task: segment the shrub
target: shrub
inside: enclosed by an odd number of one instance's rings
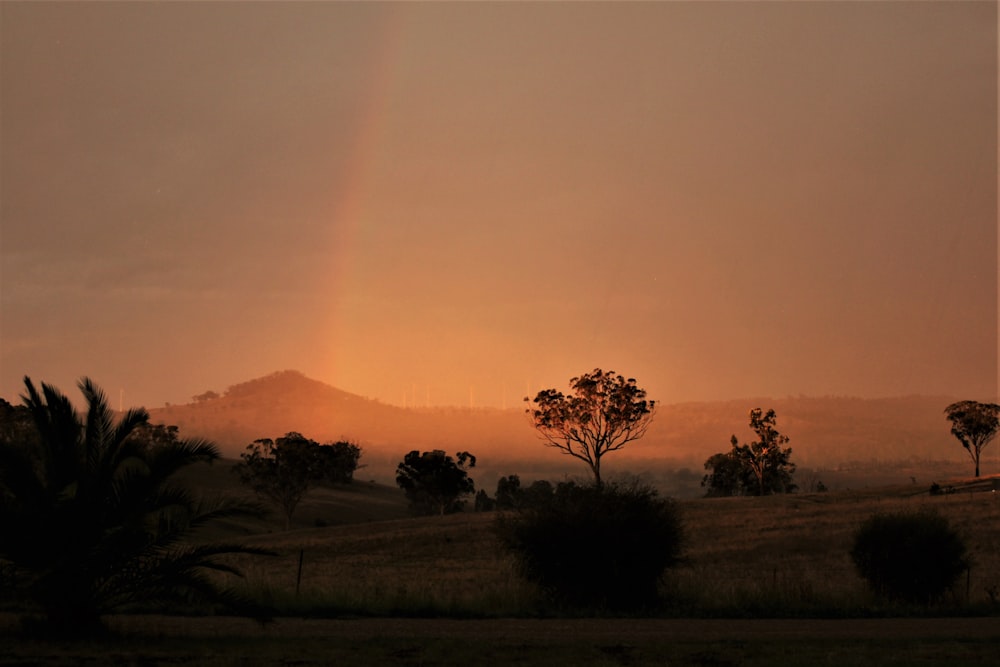
[[[636,609],[653,605],[657,602],[659,581],[666,569],[678,561],[682,546],[683,533],[679,510],[672,500],[659,498],[655,490],[635,484],[628,485],[581,486],[561,484],[549,502],[534,504],[519,512],[504,514],[497,519],[496,528],[501,542],[516,558],[522,575],[541,586],[543,591],[558,602],[590,607],[618,609]]]
[[[964,540],[949,524],[947,518],[931,512],[907,513],[874,514],[861,525],[855,535],[851,556],[859,574],[876,594],[895,601],[926,603],[938,598],[948,589],[969,566]]]

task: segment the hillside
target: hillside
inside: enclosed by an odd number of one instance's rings
[[[1000,486],[1000,476],[976,480],[965,478],[942,480],[955,492],[935,497],[908,484],[874,488],[862,493],[850,491],[751,498],[696,499],[679,503],[685,527],[685,561],[671,573],[672,595],[683,602],[684,615],[777,615],[784,616],[871,613],[871,603],[849,557],[852,536],[858,525],[874,512],[931,510],[945,515],[966,539],[975,563],[960,592],[970,604],[996,606],[997,567],[1000,554],[994,546],[1000,537],[1000,503],[992,490]],[[496,514],[466,512],[453,515],[378,521],[338,513],[326,498],[311,496],[303,504],[303,514],[329,519],[323,526],[301,518],[292,531],[264,530],[241,538],[243,542],[275,550],[280,557],[258,563],[253,571],[292,615],[316,613],[316,609],[335,610],[335,614],[407,614],[416,609],[473,610],[477,614],[517,616],[532,608],[532,593],[515,574],[510,560],[497,546],[493,530]],[[293,596],[297,563],[304,553],[302,585],[310,593],[302,598]],[[380,499],[377,489],[334,489],[329,498],[351,494]]]
[[[469,450],[479,458],[479,479],[485,480],[484,488],[491,488],[497,476],[517,472],[523,476],[556,478],[584,473],[579,463],[542,446],[521,410],[443,408],[403,409],[345,392],[293,371],[283,371],[233,386],[217,397],[150,410],[152,422],[179,425],[182,435],[204,437],[217,442],[226,457],[235,458],[252,440],[297,431],[317,441],[352,440],[362,445],[364,469],[358,478],[391,482],[396,463],[411,449]],[[795,460],[801,469],[897,468],[901,462],[943,461],[961,465],[968,457],[950,434],[942,409],[954,399],[947,397],[910,396],[884,399],[864,399],[847,397],[751,399],[661,405],[646,437],[607,459],[611,473],[687,468],[687,484],[697,485],[706,457],[728,448],[732,433],[743,441],[751,439],[746,416],[751,407],[775,408],[780,431],[790,436]],[[996,464],[996,451],[987,450],[984,471]]]

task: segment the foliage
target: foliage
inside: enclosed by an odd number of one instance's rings
[[[344,442],[322,445],[296,432],[290,432],[278,440],[260,439],[248,445],[234,471],[245,485],[249,487],[260,497],[278,506],[284,514],[286,531],[290,526],[291,520],[297,507],[308,490],[317,484],[350,482],[357,467],[361,452],[358,446],[348,442]]]
[[[498,481],[495,496],[496,510],[510,510],[519,507],[521,492],[519,475],[513,474],[505,477],[501,477]]]
[[[975,469],[975,477],[980,477],[980,465],[981,451],[995,436],[1000,426],[1000,405],[966,400],[951,404],[945,410],[946,418],[952,423],[951,432],[960,442],[970,455],[974,463]]]
[[[755,408],[749,412],[750,427],[757,434],[758,440],[741,445],[734,434],[731,439],[731,452],[715,454],[706,461],[704,469],[712,471],[703,478],[702,485],[707,488],[706,496],[763,495],[793,492],[796,487],[791,478],[797,466],[790,461],[792,448],[782,448],[790,439],[776,430],[776,415],[773,409],[764,414],[761,408]]]
[[[900,512],[875,514],[862,524],[855,534],[851,557],[859,574],[877,594],[893,600],[924,603],[937,599],[956,582],[959,576],[969,568],[965,542],[943,516],[926,511],[917,513]]]
[[[678,562],[682,548],[683,532],[679,509],[672,500],[659,498],[655,490],[638,485],[611,484],[584,486],[561,484],[548,502],[534,504],[518,512],[501,514],[496,523],[497,534],[503,545],[515,555],[524,576],[537,584],[555,600],[572,605],[617,609],[637,609],[654,605],[658,599],[658,584],[665,570]]]
[[[747,489],[754,489],[752,472],[746,468],[733,451],[711,455],[706,461],[703,467],[710,472],[704,476],[701,483],[706,489],[706,497],[723,497],[743,495]]]
[[[474,503],[474,510],[477,512],[488,512],[496,510],[496,501],[488,495],[488,493],[483,489],[476,492]]]
[[[318,450],[319,466],[319,482],[326,484],[347,484],[352,482],[355,471],[360,468],[359,461],[362,451],[357,444],[347,441],[336,442],[320,445]]]
[[[555,491],[553,485],[547,480],[536,480],[526,487],[522,487],[520,477],[515,474],[499,478],[495,498],[495,509],[500,511],[513,510],[540,504],[550,501]]]
[[[520,501],[522,506],[529,507],[541,505],[551,501],[556,490],[549,481],[544,480],[537,480],[521,491],[520,496]]]
[[[397,468],[396,483],[405,493],[413,512],[417,514],[447,514],[459,511],[464,507],[463,497],[475,493],[474,481],[468,476],[467,468],[475,467],[476,458],[468,452],[457,452],[455,460],[440,450],[421,453],[415,450],[407,454]]]
[[[130,606],[195,601],[221,605],[236,613],[265,618],[267,611],[217,584],[207,574],[212,571],[240,575],[240,571],[221,558],[234,554],[268,554],[266,550],[231,544],[195,545],[184,542],[197,529],[214,520],[256,514],[254,507],[233,503],[204,507],[184,488],[170,482],[175,473],[191,464],[218,459],[216,447],[202,440],[172,440],[152,447],[131,436],[149,420],[144,409],[127,410],[116,422],[103,392],[86,377],[78,384],[86,402],[86,416],[78,414],[66,396],[43,382],[40,393],[29,378],[25,378],[27,395],[22,397],[36,435],[27,444],[3,438],[0,442],[0,563],[6,561],[15,571],[15,595],[38,606],[50,630],[59,633],[88,633],[101,629],[100,616]]]
[[[635,379],[628,379],[611,371],[605,372],[599,368],[570,380],[572,394],[568,396],[554,389],[541,390],[531,401],[535,406],[526,410],[534,426],[546,445],[585,462],[592,471],[596,485],[601,485],[601,460],[605,454],[622,449],[627,443],[643,437],[655,414],[655,401],[646,401],[646,391],[637,386]]]

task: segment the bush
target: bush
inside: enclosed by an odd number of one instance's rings
[[[581,486],[561,483],[549,502],[534,504],[519,512],[500,515],[495,526],[502,544],[516,556],[522,574],[558,602],[581,606],[617,609],[638,609],[657,603],[659,581],[667,568],[677,563],[682,548],[683,530],[678,507],[672,500],[659,498],[655,490],[637,485]]]
[[[860,575],[877,595],[896,601],[926,603],[938,598],[952,586],[969,565],[964,541],[958,533],[950,527],[947,518],[931,512],[913,513],[889,513],[872,515],[856,532],[851,557]]]

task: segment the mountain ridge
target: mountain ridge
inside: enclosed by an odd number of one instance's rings
[[[225,457],[236,457],[255,439],[278,437],[292,430],[318,441],[352,440],[363,447],[363,461],[371,466],[394,466],[406,452],[415,449],[469,450],[482,459],[510,462],[538,459],[576,471],[577,462],[543,446],[523,410],[488,408],[403,408],[343,391],[296,371],[281,371],[231,386],[222,395],[209,392],[192,403],[149,409],[152,422],[177,425],[184,437],[201,437],[215,441]],[[746,419],[750,408],[776,409],[779,431],[790,436],[795,460],[801,466],[828,467],[861,461],[957,460],[966,454],[951,435],[942,411],[952,397],[919,395],[892,398],[822,397],[763,398],[659,404],[654,421],[645,437],[613,455],[615,461],[634,463],[638,460],[656,459],[698,468],[711,454],[728,450],[730,437],[735,434],[742,443],[753,438]]]

